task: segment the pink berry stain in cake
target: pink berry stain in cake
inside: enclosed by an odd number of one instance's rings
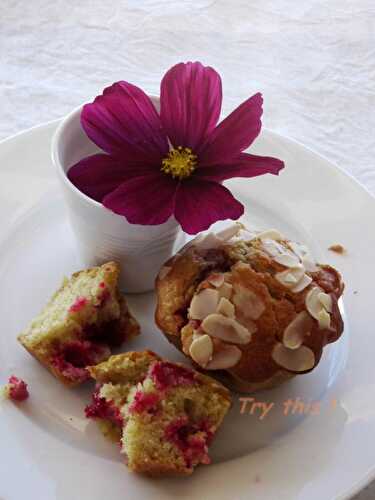
[[[52,365],[64,376],[72,380],[78,380],[83,381],[88,379],[89,375],[86,369],[87,366],[94,365],[107,358],[110,354],[110,350],[107,345],[95,343],[87,340],[75,340],[62,345],[51,361]]]
[[[88,299],[84,297],[80,296],[78,296],[73,304],[70,306],[69,311],[71,313],[76,313],[82,310],[87,304],[88,303]]]
[[[190,468],[200,463],[204,464],[208,464],[212,461],[208,455],[208,446],[213,436],[212,430],[211,432],[208,424],[205,420],[199,423],[191,423],[186,415],[175,420],[168,425],[165,430],[165,438],[174,444],[181,452],[184,458],[187,467]]]
[[[29,393],[27,388],[27,384],[21,379],[15,376],[10,376],[7,387],[8,391],[9,398],[14,401],[19,402],[25,401],[29,397]]]
[[[96,389],[92,397],[92,403],[85,408],[85,414],[87,418],[98,418],[107,420],[119,427],[122,428],[124,423],[121,413],[119,409],[112,401],[108,401],[104,398],[100,396],[100,386],[96,388]]]
[[[119,327],[118,320],[113,320],[97,325],[96,324],[86,325],[83,329],[83,334],[84,338],[89,339],[95,342],[104,343],[112,347],[119,347],[123,344],[126,339],[126,333],[124,328]]]
[[[157,406],[161,398],[158,393],[146,393],[140,390],[136,392],[133,400],[129,406],[128,411],[131,414],[138,413],[138,414],[146,412],[154,414],[157,412]]]
[[[169,362],[157,361],[150,368],[148,376],[152,379],[157,389],[161,390],[165,390],[168,388],[183,385],[192,385],[195,381],[195,373],[187,368],[173,364]]]
[[[98,301],[99,299],[99,303],[96,307],[100,308],[105,306],[105,305],[110,298],[111,298],[111,294],[107,287],[105,285],[104,288],[102,287],[101,286],[102,290],[97,296]]]

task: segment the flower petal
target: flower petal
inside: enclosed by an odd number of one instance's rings
[[[221,182],[227,179],[235,177],[249,178],[269,173],[277,176],[284,167],[284,163],[280,160],[276,158],[259,156],[245,153],[241,153],[233,162],[219,165],[214,165],[198,168],[195,173],[196,176],[217,182]]]
[[[94,200],[101,202],[103,197],[114,190],[126,180],[131,178],[154,173],[154,169],[149,166],[136,165],[132,167],[125,164],[124,160],[119,159],[105,154],[96,154],[83,159],[68,170],[67,177],[79,190]]]
[[[159,173],[161,174],[149,175],[135,178],[121,184],[118,188],[103,199],[103,205],[114,212],[121,215],[125,216],[129,223],[145,225],[155,225],[165,223],[173,213],[175,192],[178,184],[172,177]]]
[[[94,102],[84,105],[81,114],[81,124],[87,135],[93,142],[107,153],[129,159],[133,162],[158,164],[168,151],[168,142],[165,134],[162,129],[160,118],[150,98],[139,88],[127,82],[119,81],[103,91],[102,95],[95,98]]]
[[[164,128],[173,146],[189,147],[195,152],[215,127],[219,118],[221,110],[222,94],[221,80],[220,76],[213,68],[203,66],[200,62],[175,64],[165,75],[161,83],[160,103],[161,107],[160,112],[161,119]]]
[[[262,105],[263,101],[261,94],[257,93],[239,106],[216,127],[209,138],[206,145],[199,155],[199,163],[202,165],[209,165],[218,164],[236,157],[251,145],[260,132],[261,128]]]
[[[174,213],[177,220],[181,225],[183,230],[191,235],[207,229],[216,221],[229,219],[236,220],[243,214],[244,208],[242,204],[234,198],[228,189],[217,183],[202,179],[194,179],[181,182],[176,193],[176,199]]]

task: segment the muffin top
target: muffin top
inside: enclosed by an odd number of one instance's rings
[[[240,224],[236,224],[221,232],[198,237],[187,245],[163,266],[156,281],[157,299],[156,322],[167,337],[202,369],[224,373],[237,389],[251,390],[269,386],[298,374],[310,371],[319,363],[324,345],[338,339],[344,329],[338,303],[344,287],[340,274],[330,266],[316,263],[305,245],[290,240],[275,230],[261,231],[249,231]]]

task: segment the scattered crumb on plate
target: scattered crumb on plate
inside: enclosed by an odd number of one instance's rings
[[[338,254],[342,255],[346,253],[346,249],[340,244],[335,244],[333,245],[332,245],[328,248],[329,250]]]
[[[29,393],[27,388],[27,384],[21,379],[14,376],[11,376],[9,379],[7,384],[0,389],[0,396],[5,399],[9,399],[16,402],[20,402],[24,401],[29,397]]]
[[[256,474],[255,479],[254,477],[254,482],[257,484],[261,482],[261,478],[259,474]]]

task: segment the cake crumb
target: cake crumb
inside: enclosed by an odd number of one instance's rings
[[[29,398],[29,393],[27,388],[27,384],[21,379],[12,375],[9,379],[7,384],[0,389],[0,394],[1,398],[5,399],[9,399],[16,402],[22,402]]]
[[[261,482],[261,478],[259,474],[256,474],[255,479],[254,477],[254,481],[257,485],[258,484]]]
[[[331,251],[340,255],[342,255],[346,253],[346,249],[340,244],[333,244],[335,245],[331,245],[328,249]]]

